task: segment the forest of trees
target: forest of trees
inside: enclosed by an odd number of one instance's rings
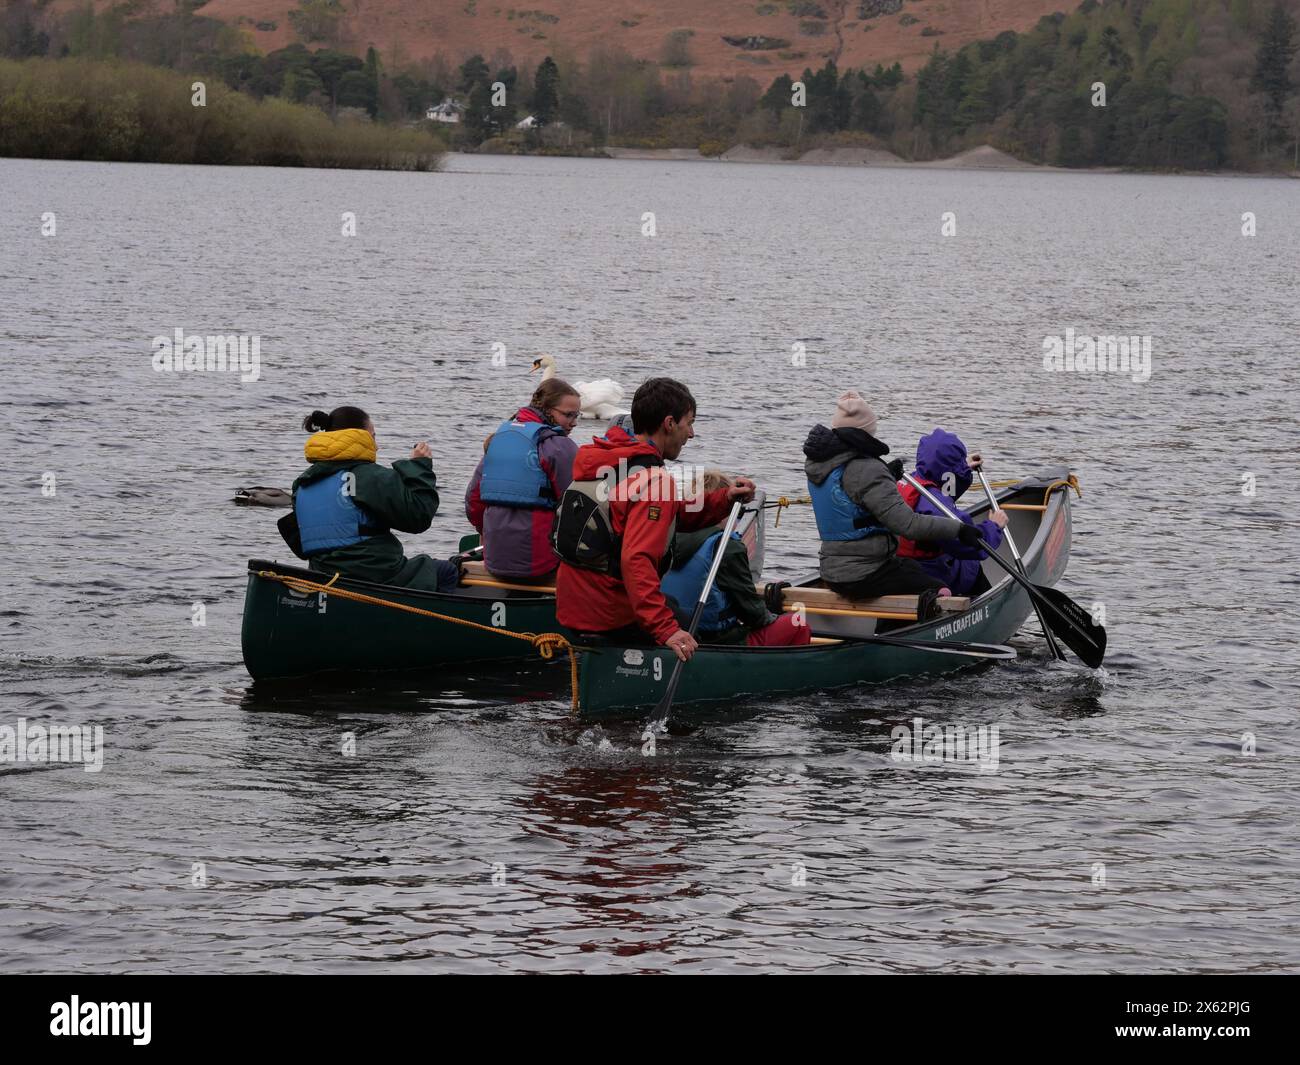
[[[128,59],[213,76],[253,99],[275,98],[318,108],[333,117],[345,112],[392,124],[417,124],[428,107],[450,96],[464,107],[464,120],[448,132],[457,148],[507,150],[582,149],[610,144],[650,147],[697,147],[712,155],[738,143],[778,146],[792,155],[830,141],[872,144],[913,160],[932,159],[988,143],[1030,161],[1059,165],[1189,169],[1294,167],[1300,160],[1300,102],[1296,20],[1300,0],[1086,0],[1070,13],[1047,16],[1026,33],[1007,32],[951,51],[936,46],[925,65],[908,75],[898,66],[839,70],[832,61],[795,79],[784,73],[765,87],[746,75],[726,79],[693,75],[688,31],[675,31],[657,59],[639,59],[616,47],[600,46],[581,59],[559,49],[539,62],[520,63],[504,48],[492,54],[407,60],[345,39],[342,0],[301,0],[291,20],[300,42],[263,55],[239,27],[202,16],[203,0],[177,0],[174,10],[142,18],[131,0],[95,12],[88,6],[57,15],[44,0],[6,0],[0,23],[0,55]],[[519,133],[514,124],[531,114],[537,128]]]

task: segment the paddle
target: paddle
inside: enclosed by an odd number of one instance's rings
[[[714,557],[688,625],[687,632],[693,637],[711,591],[726,548],[742,509],[741,501],[736,501],[733,505],[726,525],[715,550]],[[652,714],[647,727],[656,732],[665,727],[684,664],[684,660],[677,658],[664,695]]]
[[[1037,601],[1032,602],[1050,651],[1055,659],[1064,660],[1065,656],[1058,646],[1054,637],[1044,618],[1042,610]],[[1009,523],[1003,531],[1017,568],[1022,576],[1027,579],[1028,575],[1011,530]],[[985,476],[982,467],[974,469],[994,513],[1005,513],[1000,506]]]
[[[1007,562],[981,537],[980,542],[988,554],[1007,574],[1024,588],[1033,603],[1044,605],[1048,610],[1043,616],[1048,622],[1052,631],[1087,665],[1093,668],[1100,666],[1104,658],[1106,639],[1105,629],[1094,622],[1089,614],[1063,593],[1056,589],[1032,584]],[[914,478],[905,473],[903,478],[934,506],[955,519],[953,512]]]
[[[897,646],[904,648],[983,659],[1015,659],[1018,655],[1013,648],[1001,645],[961,642],[940,642],[902,639],[883,636],[862,637],[835,637],[851,643],[872,643]]]

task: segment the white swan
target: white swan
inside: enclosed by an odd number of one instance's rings
[[[584,417],[608,420],[631,412],[617,405],[624,395],[623,387],[611,379],[605,378],[587,382],[576,382],[573,386],[578,390],[580,401],[580,413]],[[548,380],[556,375],[556,362],[553,356],[544,354],[533,361],[531,372],[542,369],[542,380]]]

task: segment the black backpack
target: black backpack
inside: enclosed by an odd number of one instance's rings
[[[663,466],[663,460],[658,456],[638,454],[620,462],[619,466],[603,467],[597,479],[572,482],[563,494],[554,514],[550,539],[553,550],[560,559],[575,566],[613,576],[620,576],[621,541],[613,532],[609,501],[613,488],[636,469]]]

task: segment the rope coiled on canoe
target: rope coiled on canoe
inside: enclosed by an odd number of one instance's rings
[[[1045,486],[1043,500],[1041,505],[1046,505],[1052,493],[1059,488],[1063,487],[1073,490],[1078,498],[1082,498],[1081,488],[1077,477],[1074,473],[1070,473],[1067,478],[1055,480]],[[989,481],[990,487],[996,489],[1010,487],[1023,483],[1024,478]]]
[[[344,599],[390,608],[494,634],[501,635],[529,642],[543,659],[552,660],[558,648],[567,651],[570,665],[571,709],[576,712],[578,705],[578,666],[575,650],[569,640],[562,634],[554,632],[538,633],[522,633],[495,627],[335,586],[340,574],[336,572],[325,584],[266,570],[255,571],[258,577],[284,584],[292,590],[305,594],[313,592],[324,593]]]

